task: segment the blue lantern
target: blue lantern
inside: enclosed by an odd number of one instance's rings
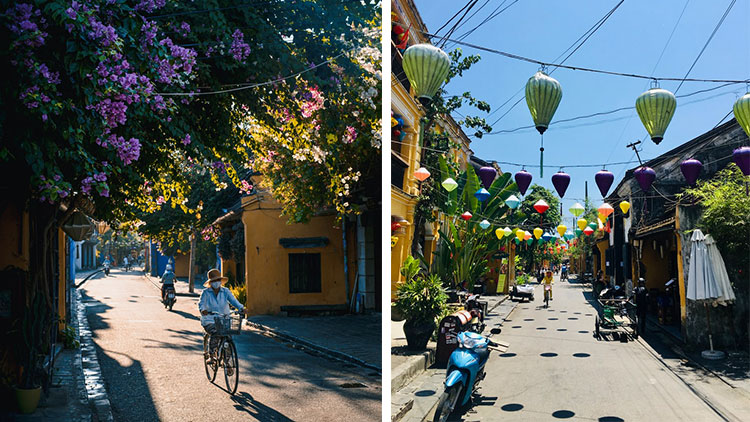
[[[484,188],[480,188],[474,195],[480,202],[485,202],[490,197],[490,193]]]

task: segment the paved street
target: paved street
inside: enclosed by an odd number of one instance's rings
[[[159,291],[136,271],[127,274],[115,269],[110,277],[88,281],[82,288],[83,298],[107,389],[116,421],[201,421],[209,419],[227,421],[313,421],[330,420],[379,421],[381,413],[381,395],[380,376],[356,366],[333,361],[313,353],[306,353],[286,343],[249,331],[235,338],[240,356],[240,384],[234,398],[223,391],[223,372],[217,375],[217,386],[206,380],[202,358],[202,331],[197,314],[197,298],[180,296],[172,312],[165,311],[159,300]]]
[[[543,308],[541,287],[536,286],[535,302],[519,304],[503,325],[503,332],[498,338],[511,344],[506,354],[493,353],[486,368],[487,377],[482,383],[480,402],[455,420],[476,421],[550,421],[562,419],[589,421],[716,421],[723,420],[681,380],[671,372],[640,342],[623,343],[612,340],[596,340],[592,334],[596,312],[587,299],[591,298],[590,288],[585,290],[580,284],[556,282],[553,287],[554,297],[549,309]]]

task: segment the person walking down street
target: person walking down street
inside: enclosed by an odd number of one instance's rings
[[[634,296],[635,296],[636,307],[636,311],[638,327],[638,333],[642,336],[645,332],[646,324],[646,320],[648,300],[648,292],[645,286],[645,280],[641,277],[638,282],[638,286],[635,290]]]
[[[173,271],[172,266],[168,264],[160,280],[162,284],[161,291],[161,295],[162,301],[164,300],[166,289],[170,286],[174,287],[174,281],[176,277]]]
[[[229,279],[227,277],[223,277],[218,269],[210,269],[207,274],[207,280],[204,284],[205,288],[200,297],[198,305],[201,316],[201,324],[204,329],[210,336],[210,341],[209,345],[211,353],[215,348],[218,341],[215,335],[218,331],[215,325],[214,316],[210,314],[214,312],[221,315],[226,315],[230,314],[229,304],[247,315],[247,309],[238,301],[230,290],[222,285]]]

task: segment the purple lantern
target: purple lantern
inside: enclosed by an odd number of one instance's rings
[[[486,166],[479,168],[478,172],[479,178],[480,178],[485,189],[489,190],[493,182],[497,175],[497,171],[493,167]]]
[[[614,175],[612,172],[605,170],[601,170],[595,174],[595,181],[602,195],[602,197],[606,198],[608,191],[612,184],[614,180]]]
[[[560,171],[553,175],[551,179],[554,186],[561,199],[564,195],[569,185],[570,181],[570,176],[562,171]]]
[[[521,170],[514,175],[514,178],[521,194],[524,196],[533,178],[531,174],[525,170]]]
[[[634,171],[635,178],[636,178],[641,188],[646,193],[650,188],[652,184],[655,179],[656,175],[655,171],[649,167],[642,166],[638,168]]]
[[[680,168],[685,178],[689,185],[694,185],[699,175],[702,168],[702,164],[700,161],[691,158],[682,162]]]
[[[744,146],[734,150],[733,155],[733,160],[741,170],[744,175],[746,176],[750,175],[750,147]]]

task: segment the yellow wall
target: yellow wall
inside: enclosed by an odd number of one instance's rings
[[[280,312],[280,307],[286,305],[323,305],[346,304],[348,295],[344,274],[342,230],[336,226],[335,216],[313,217],[308,224],[286,224],[286,218],[280,216],[280,211],[264,200],[261,205],[255,196],[243,198],[243,209],[242,219],[245,229],[245,257],[247,300],[246,306],[252,314],[275,314]],[[289,253],[321,253],[321,293],[289,293],[289,274],[288,257]],[[308,249],[288,249],[280,246],[279,238],[305,238],[307,237],[327,237],[329,241],[328,246]],[[350,288],[353,287],[353,266],[350,266]],[[351,253],[356,246],[349,240],[348,249]]]
[[[173,270],[176,277],[189,277],[189,263],[190,259],[189,254],[176,254],[174,257],[174,266]]]
[[[594,261],[594,265],[595,267],[593,272],[594,278],[598,273],[598,271],[602,271],[605,281],[608,282],[610,277],[606,273],[606,251],[609,247],[609,242],[608,237],[603,238],[605,239],[600,240],[595,244],[598,249],[600,254],[600,258],[598,262]]]
[[[235,280],[237,279],[236,273],[236,261],[230,259],[226,259],[222,258],[221,261],[222,276],[231,277]]]
[[[29,263],[29,228],[28,213],[23,211],[13,204],[9,204],[0,213],[0,232],[3,238],[0,244],[0,268],[4,268],[8,266],[14,266],[28,271]],[[19,237],[21,237],[21,249],[19,252]]]
[[[644,243],[642,250],[642,261],[646,268],[646,274],[644,278],[646,279],[646,286],[648,289],[657,288],[663,291],[665,283],[669,280],[669,269],[667,263],[667,254],[669,251],[665,250],[665,259],[661,258],[658,246],[656,250],[653,249],[653,245],[652,238],[648,238]]]

